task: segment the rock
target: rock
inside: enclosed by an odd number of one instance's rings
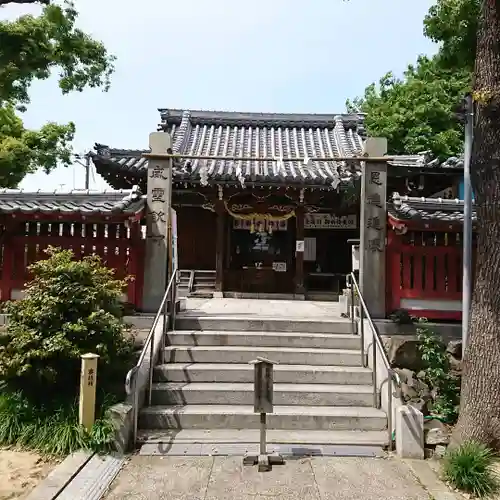
[[[431,392],[429,386],[423,381],[418,379],[416,374],[412,370],[398,368],[394,370],[399,376],[402,382],[402,393],[405,400],[412,399],[422,399],[428,402],[431,398]]]
[[[402,383],[401,386],[401,391],[403,398],[405,401],[409,401],[413,399],[418,398],[419,395],[417,391],[412,387],[406,383]]]
[[[442,422],[436,419],[430,419],[425,421],[424,426],[424,433],[425,443],[429,445],[445,445],[449,444],[450,438],[450,430],[448,426]]]
[[[417,392],[420,398],[424,399],[424,400],[428,401],[432,399],[431,390],[427,384],[417,379],[417,380],[414,381],[413,387]]]
[[[462,360],[462,341],[460,340],[453,340],[448,343],[446,351],[452,356],[458,360]]]
[[[396,368],[394,371],[397,373],[400,378],[402,383],[405,383],[411,386],[412,386],[412,381],[414,380],[415,376],[415,372],[406,368]]]
[[[388,358],[388,359],[392,367],[397,368],[405,368],[417,372],[424,368],[424,364],[421,357],[418,347],[418,341],[415,336],[394,336],[392,337],[385,337],[384,342]]]
[[[443,445],[436,445],[434,453],[434,456],[437,458],[442,458],[445,456],[447,447]]]
[[[409,401],[407,404],[412,407],[418,410],[426,417],[429,413],[428,406],[428,402],[421,398],[416,398],[414,399]]]
[[[447,355],[450,366],[451,371],[457,373],[461,372],[462,368],[462,363],[461,359],[456,358],[448,352]]]

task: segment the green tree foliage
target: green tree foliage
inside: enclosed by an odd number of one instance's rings
[[[39,16],[25,15],[13,21],[0,21],[0,187],[16,187],[25,175],[41,168],[48,173],[60,163],[66,166],[70,164],[71,154],[71,143],[76,128],[73,123],[64,124],[48,123],[38,130],[29,130],[24,127],[21,114],[29,103],[29,89],[34,80],[47,80],[55,70],[59,73],[59,86],[63,94],[75,91],[81,91],[87,87],[108,89],[113,67],[114,57],[108,53],[103,44],[76,27],[77,12],[70,0],[58,4],[42,1],[45,4]],[[0,0],[0,8],[8,9],[10,3],[37,3],[29,0]]]
[[[393,154],[414,154],[428,150],[441,159],[462,153],[463,131],[462,126],[456,118],[456,109],[465,93],[470,90],[476,47],[475,41],[479,8],[479,0],[438,0],[430,10],[424,21],[424,34],[440,46],[438,53],[431,58],[420,56],[415,65],[409,65],[402,78],[397,78],[391,73],[386,74],[378,83],[367,87],[363,97],[346,102],[350,111],[367,113],[366,126],[370,135],[388,137],[389,152]]]
[[[26,286],[24,299],[7,304],[7,312],[11,315],[6,335],[0,336],[0,378],[12,391],[21,390],[25,396],[36,401],[37,395],[47,399],[47,393],[66,400],[77,395],[81,354],[89,352],[99,354],[98,387],[104,391],[111,390],[118,377],[122,384],[124,365],[129,362],[133,345],[124,337],[120,299],[126,283],[113,277],[113,271],[105,267],[97,256],[91,256],[75,261],[72,251],[48,248],[48,259],[38,261],[29,268],[34,279]]]
[[[439,0],[430,9],[424,20],[424,34],[433,41],[440,44],[440,49],[437,56],[440,65],[445,68],[464,68],[472,72],[475,62],[478,20],[480,9],[480,0]]]

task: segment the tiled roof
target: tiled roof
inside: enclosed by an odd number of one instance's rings
[[[9,214],[19,213],[26,214],[33,214],[37,213],[44,214],[56,213],[61,214],[77,213],[83,215],[112,215],[121,213],[133,215],[139,213],[145,207],[145,199],[139,190],[99,191],[76,190],[68,191],[54,191],[50,192],[44,191],[28,192],[23,190],[9,189],[0,189],[0,213]]]
[[[427,170],[437,168],[435,169],[458,170],[463,170],[464,165],[463,158],[451,157],[444,161],[440,161],[437,157],[433,159],[428,151],[425,151],[415,155],[398,155],[392,160],[388,162],[391,165],[397,167],[420,168],[424,168]]]
[[[388,203],[388,213],[391,218],[402,222],[407,221],[437,222],[446,223],[463,223],[464,217],[463,213],[464,209],[464,205],[463,201],[456,199],[452,200],[448,199],[434,198],[424,198],[401,196],[395,192],[392,198],[392,202]],[[473,209],[473,220],[476,221],[476,214]]]
[[[174,152],[182,154],[220,156],[271,157],[277,158],[274,162],[214,160],[186,160],[179,163],[175,172],[176,181],[234,182],[281,183],[307,185],[323,185],[336,187],[340,182],[349,180],[359,173],[341,161],[311,162],[307,158],[316,157],[354,156],[361,153],[364,130],[362,115],[287,114],[190,111],[161,109],[162,129],[172,134]],[[140,156],[143,151],[132,151],[112,149],[96,144],[97,154],[92,155],[97,170],[110,184],[119,173],[132,179],[146,177],[147,161]],[[301,157],[304,161],[286,161],[291,157]]]

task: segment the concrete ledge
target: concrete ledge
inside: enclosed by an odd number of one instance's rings
[[[401,405],[396,410],[395,428],[396,438],[396,453],[400,458],[415,459],[424,459],[424,423],[423,414],[418,410],[411,406]]]
[[[375,319],[373,320],[381,335],[389,336],[406,335],[416,335],[418,326],[416,323],[410,324],[402,324],[396,323],[391,320]],[[447,341],[461,338],[462,332],[462,326],[460,322],[456,323],[433,323],[429,322],[425,325],[431,330],[442,336],[443,340]]]
[[[405,460],[405,462],[409,467],[411,471],[431,497],[436,500],[463,500],[464,497],[458,493],[456,494],[448,488],[446,484],[441,481],[436,474],[431,465],[432,462],[419,460]]]
[[[79,451],[70,455],[62,462],[39,484],[35,488],[28,496],[26,500],[52,500],[57,497],[76,476],[91,459],[94,454],[91,452]]]
[[[115,432],[114,443],[116,451],[120,454],[123,454],[127,452],[133,444],[131,441],[133,432],[133,407],[131,404],[123,403],[119,403],[112,406],[109,410],[110,416],[115,427]]]
[[[263,293],[241,292],[223,292],[223,297],[226,298],[252,299],[278,300],[305,300],[305,294],[291,294],[269,293]]]

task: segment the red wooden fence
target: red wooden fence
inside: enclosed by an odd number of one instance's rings
[[[425,317],[430,319],[461,320],[462,278],[462,234],[425,231],[415,231],[402,235],[397,235],[390,230],[387,248],[387,302],[388,314],[399,309],[407,309],[410,314],[417,317]]]
[[[129,225],[122,222],[116,223],[95,223],[49,222],[28,221],[18,223],[17,227],[6,230],[0,244],[0,301],[15,299],[12,292],[22,290],[25,284],[30,278],[28,270],[29,265],[46,257],[44,250],[50,246],[71,249],[77,258],[95,254],[99,255],[107,267],[115,270],[115,275],[119,280],[131,275],[134,279],[129,282],[126,293],[128,302],[139,308],[141,303],[144,268],[144,243],[140,223],[136,222]]]

